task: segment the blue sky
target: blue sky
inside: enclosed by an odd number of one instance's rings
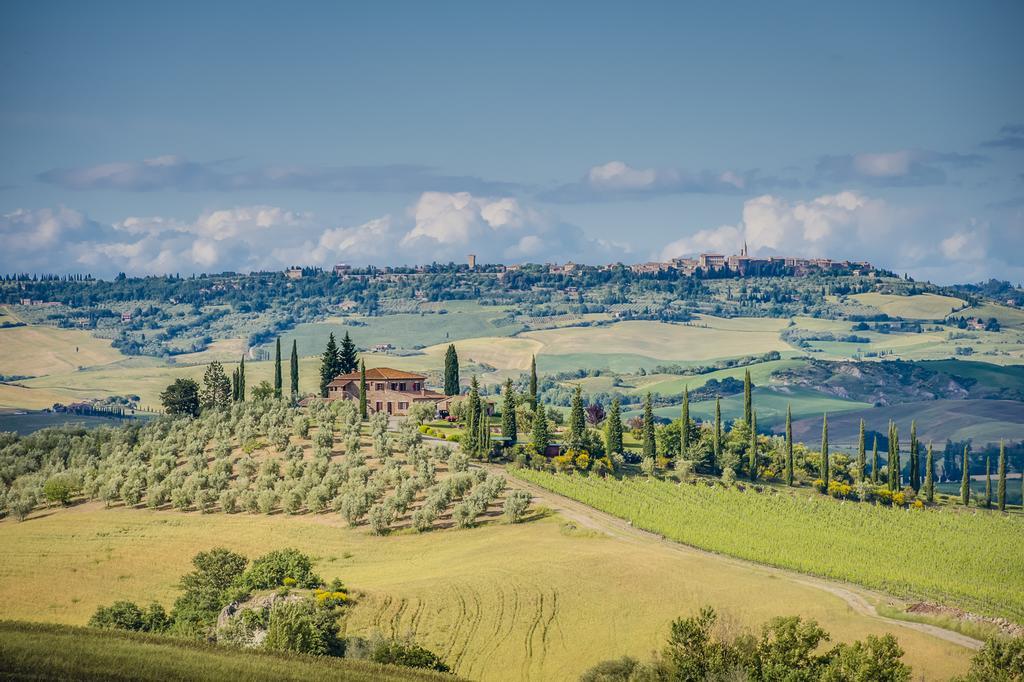
[[[3,98],[0,102],[0,270],[135,272],[240,270],[298,263],[401,263],[456,259],[473,250],[489,261],[638,261],[715,249],[730,252],[745,239],[755,252],[862,258],[936,282],[995,277],[1024,280],[1024,40],[1024,4],[1004,3],[434,3],[92,3],[10,2],[0,8]]]

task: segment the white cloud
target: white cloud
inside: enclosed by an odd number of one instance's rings
[[[944,225],[928,211],[896,207],[882,200],[854,191],[843,191],[802,201],[793,201],[770,195],[755,197],[744,202],[741,221],[737,224],[702,230],[668,243],[657,255],[663,259],[698,254],[702,252],[737,253],[745,241],[754,256],[785,255],[857,260],[866,259],[882,267],[943,283],[972,281],[993,276],[1018,278],[1024,275],[1024,268],[1008,260],[1016,250],[1004,246],[1024,241],[1022,236],[1013,237],[1012,223],[995,236],[990,225],[973,221],[966,225]]]
[[[628,248],[588,239],[580,229],[511,197],[487,198],[465,193],[425,192],[417,200],[402,219],[386,215],[355,226],[323,226],[311,214],[270,206],[242,206],[205,212],[191,222],[167,218],[131,216],[113,224],[101,224],[76,211],[63,208],[13,212],[0,218],[0,270],[46,272],[88,271],[105,277],[120,271],[136,274],[153,274],[278,269],[293,264],[331,265],[337,262],[380,265],[462,261],[467,253],[476,253],[481,262],[592,260],[602,261],[621,258]]]

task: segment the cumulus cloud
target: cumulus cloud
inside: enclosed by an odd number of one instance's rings
[[[402,217],[384,216],[353,226],[325,226],[311,214],[272,206],[243,206],[206,212],[189,222],[159,217],[129,217],[112,224],[98,223],[79,212],[67,208],[16,211],[0,217],[0,271],[71,272],[87,271],[104,277],[120,271],[136,274],[154,274],[278,269],[292,264],[329,265],[339,262],[380,265],[459,261],[472,251],[483,262],[562,261],[602,261],[620,258],[629,248],[588,239],[581,229],[511,197],[487,198],[465,193],[425,192]]]
[[[237,169],[235,161],[200,162],[173,155],[167,155],[143,160],[122,161],[72,168],[54,168],[38,174],[37,179],[69,190],[109,190],[139,192],[174,190],[181,192],[291,189],[324,192],[382,192],[415,193],[426,190],[445,191],[468,191],[478,193],[505,193],[519,189],[517,184],[487,180],[473,176],[458,176],[441,174],[429,166],[406,164],[324,167],[293,165]]]
[[[948,181],[947,168],[968,168],[980,166],[987,160],[985,156],[974,154],[945,153],[923,150],[898,150],[893,152],[863,153],[821,157],[817,162],[815,172],[819,180],[841,183],[857,182],[874,186],[900,187],[938,185],[944,184]]]
[[[638,199],[675,194],[746,194],[778,187],[794,187],[800,184],[793,180],[764,176],[755,170],[739,172],[729,170],[689,172],[678,168],[637,168],[617,159],[591,168],[579,181],[562,185],[540,194],[540,198],[547,201],[566,203]]]
[[[971,220],[966,224],[941,225],[928,211],[898,207],[856,191],[843,191],[803,201],[793,201],[771,195],[764,195],[745,200],[739,223],[698,231],[665,245],[656,256],[663,260],[698,254],[702,252],[737,253],[745,241],[754,256],[830,257],[834,259],[869,260],[882,267],[943,283],[971,281],[992,276],[1018,278],[1024,275],[1024,268],[1008,260],[1024,246],[1024,234],[1012,220],[998,229],[986,223]],[[1024,224],[1024,218],[1018,216],[1017,223]]]
[[[998,136],[990,140],[982,142],[980,146],[995,148],[1005,148],[1015,150],[1020,150],[1024,149],[1024,124],[1009,124],[1002,127]]]

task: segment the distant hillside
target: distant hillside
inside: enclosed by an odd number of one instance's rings
[[[248,651],[184,640],[121,631],[8,621],[0,621],[0,678],[30,680],[124,680],[157,682],[197,679],[228,682],[249,681],[339,681],[352,682],[457,680],[453,676],[356,660]]]
[[[784,385],[811,388],[836,397],[865,402],[877,405],[895,405],[901,403],[943,399],[947,400],[978,399],[1024,400],[1024,366],[999,366],[981,362],[948,360],[909,362],[900,360],[876,362],[826,361],[811,359],[805,364],[781,369],[773,374],[773,380]]]
[[[901,439],[908,438],[911,420],[917,420],[919,439],[942,444],[948,439],[955,441],[971,440],[976,444],[997,442],[1001,439],[1012,441],[1024,440],[1024,402],[1005,400],[940,400],[912,402],[882,408],[878,407],[829,415],[829,438],[831,443],[844,447],[857,442],[860,418],[865,418],[867,430],[885,434],[890,417],[897,422],[901,430]],[[794,440],[806,442],[814,448],[821,437],[821,416],[817,416],[793,421]]]

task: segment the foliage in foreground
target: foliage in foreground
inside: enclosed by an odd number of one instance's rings
[[[1002,515],[943,510],[926,513],[865,504],[836,503],[828,498],[724,487],[714,482],[674,483],[653,478],[605,478],[511,469],[513,475],[632,522],[636,526],[689,545],[763,563],[830,578],[849,581],[894,594],[954,603],[969,609],[1018,621],[1024,620],[1024,565],[1018,560],[1022,527],[1019,519]]]
[[[629,657],[600,663],[581,676],[581,682],[619,682],[669,680],[684,682],[702,682],[722,680],[747,680],[754,682],[785,680],[789,682],[844,682],[850,680],[869,680],[873,682],[909,682],[912,670],[901,660],[903,652],[891,634],[880,637],[869,635],[866,640],[824,648],[831,636],[814,621],[805,621],[797,616],[775,618],[763,626],[759,635],[748,632],[733,634],[719,624],[715,610],[706,607],[695,616],[677,619],[672,625],[668,642],[659,656],[645,665]]]
[[[259,681],[317,682],[342,679],[353,682],[452,680],[451,676],[425,670],[382,665],[370,660],[340,659],[274,651],[244,650],[198,641],[117,630],[105,630],[49,624],[0,621],[0,677],[10,676],[16,679],[70,679],[88,681],[126,680],[152,682],[171,680],[200,679],[216,682]]]

